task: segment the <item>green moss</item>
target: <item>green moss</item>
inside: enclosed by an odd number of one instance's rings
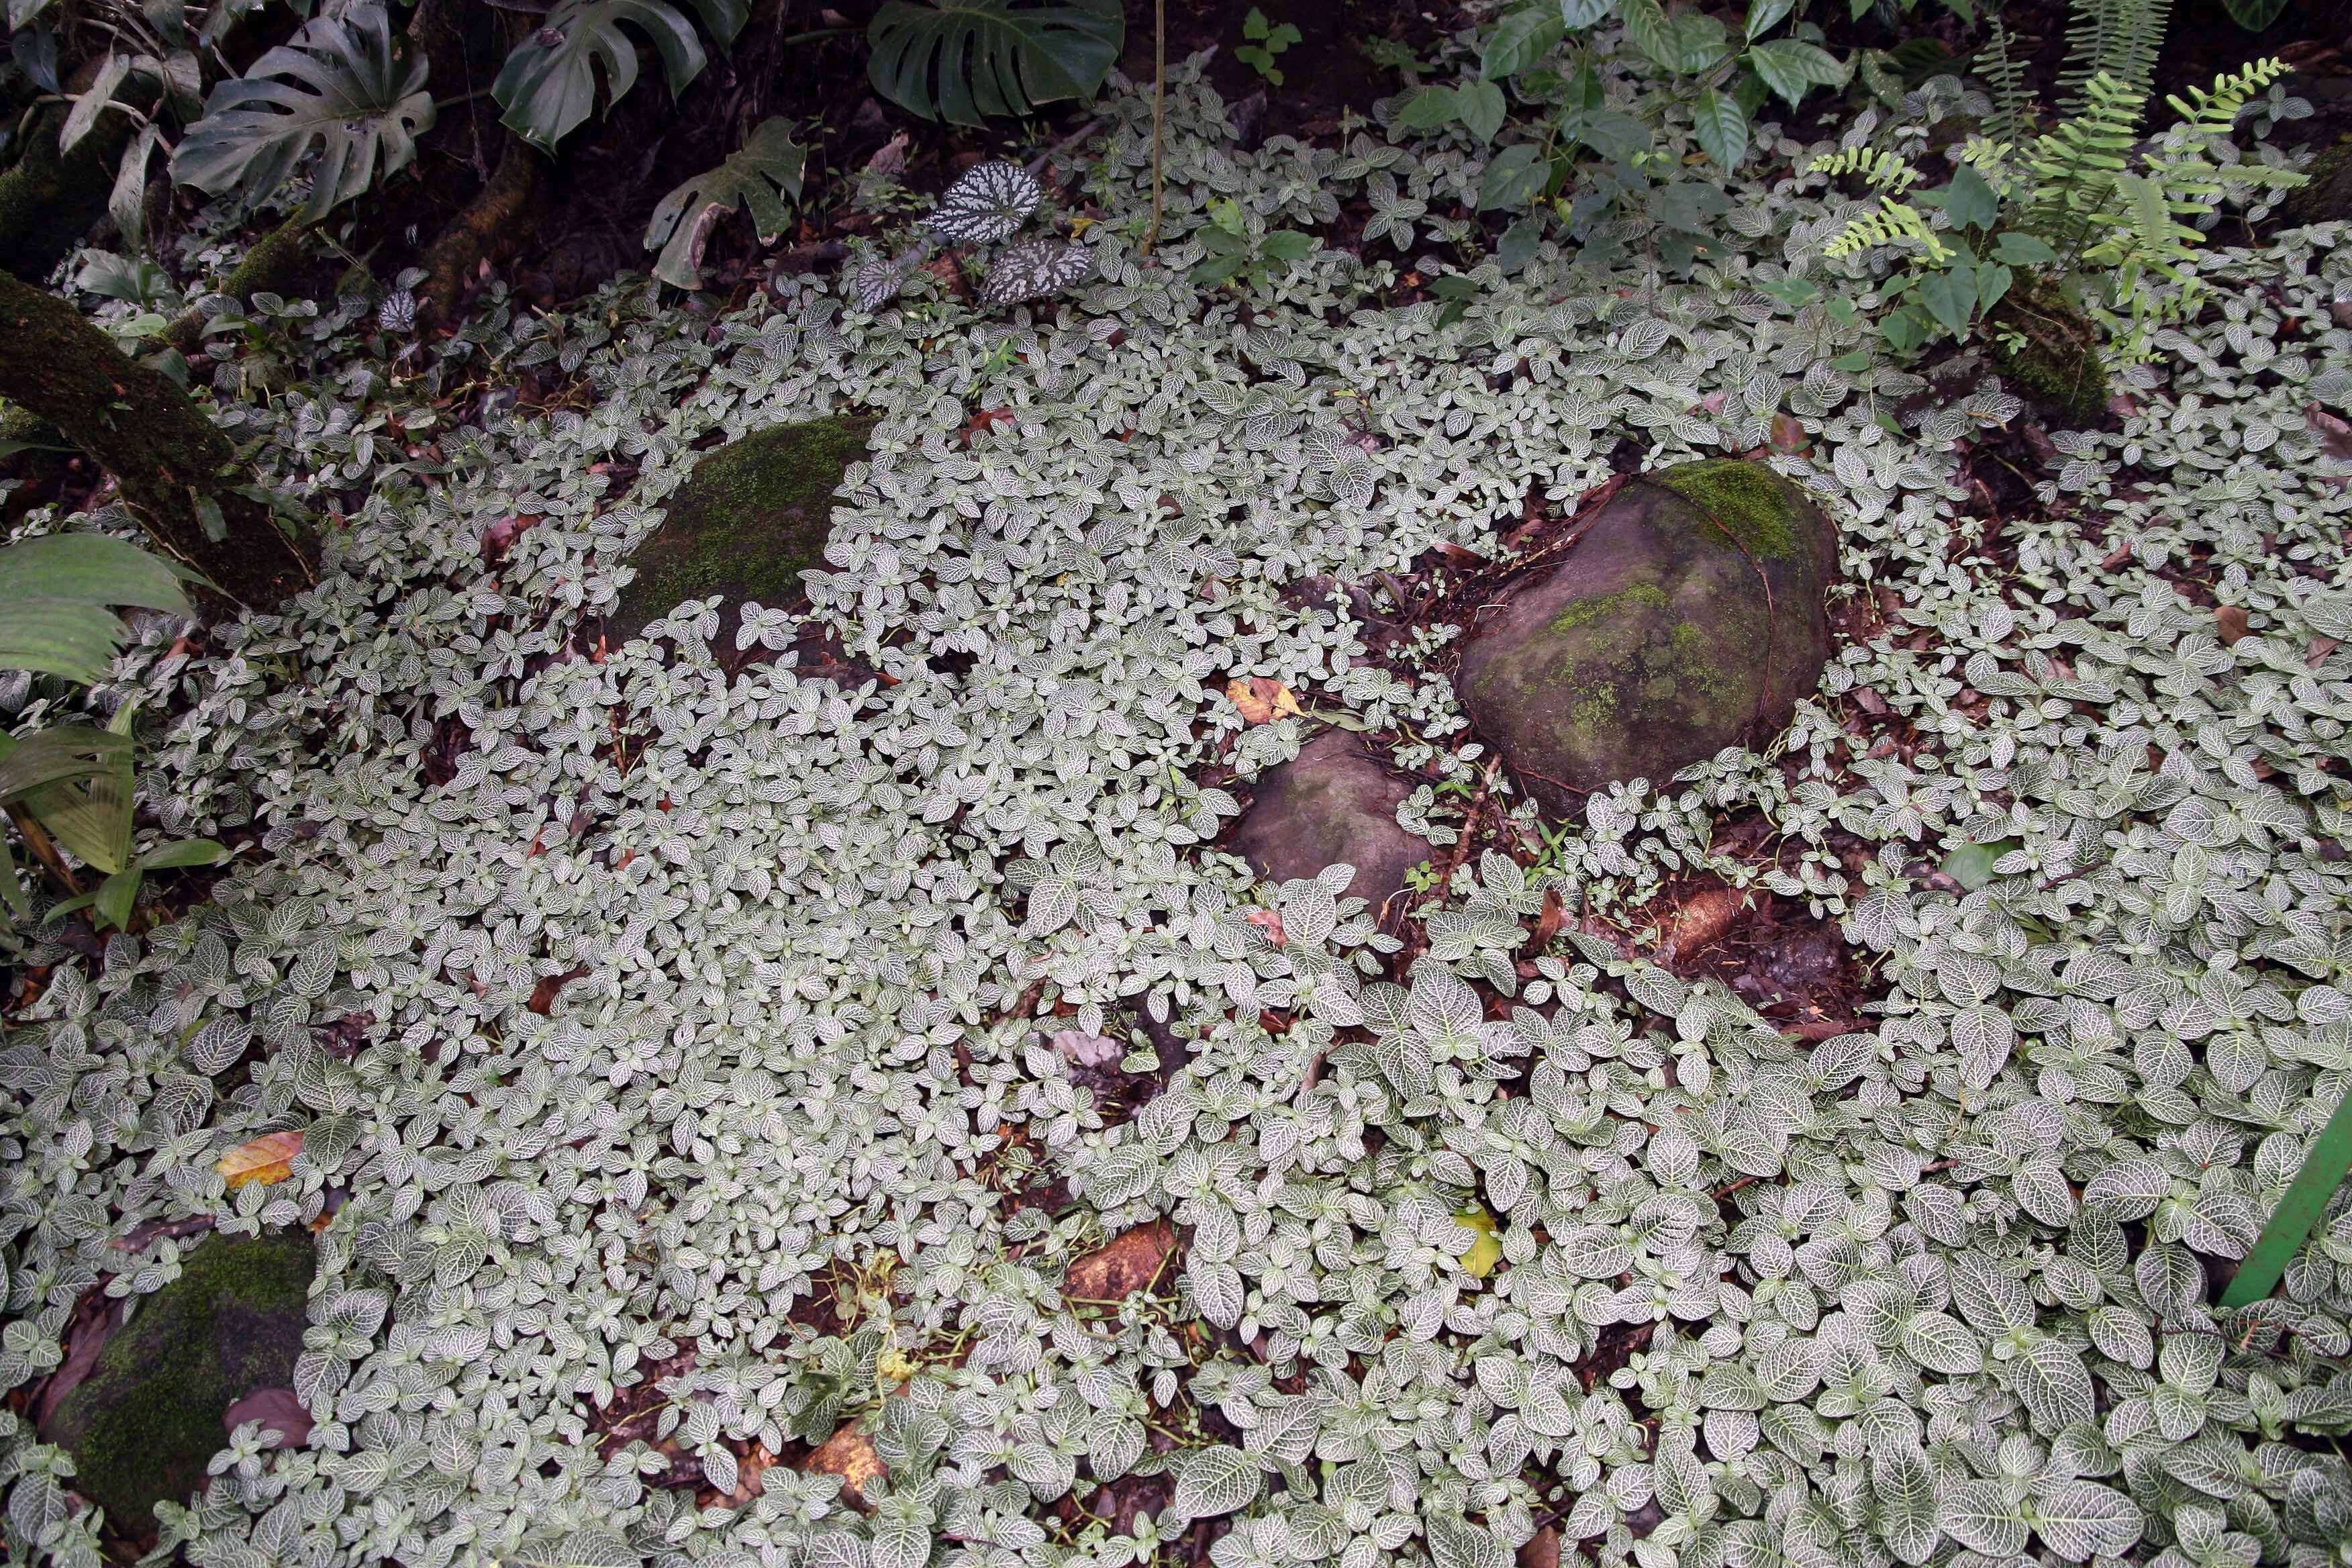
[[[117,1528],[136,1535],[152,1528],[155,1502],[183,1500],[201,1488],[210,1458],[226,1444],[226,1411],[254,1390],[289,1385],[306,1322],[306,1303],[317,1260],[309,1235],[295,1231],[253,1239],[214,1238],[191,1252],[178,1279],[142,1302],[133,1320],[109,1341],[89,1377],[62,1401],[46,1436],[70,1450],[77,1465],[76,1489],[102,1506]]]
[[[1806,500],[1791,482],[1759,464],[1738,459],[1720,459],[1680,464],[1644,479],[1686,499],[1728,531],[1753,556],[1780,560],[1795,558],[1804,535]]]
[[[2070,424],[2089,424],[2104,416],[2110,392],[2101,357],[2098,328],[2053,289],[2032,281],[2021,281],[2004,298],[1990,318],[1995,367],[2017,391],[2050,416]]]
[[[1604,619],[1617,618],[1644,609],[1664,610],[1671,603],[1664,592],[1654,583],[1640,582],[1620,590],[1575,602],[1559,612],[1549,623],[1549,631],[1565,634]]]
[[[749,600],[771,606],[791,603],[802,595],[801,574],[821,563],[830,522],[832,499],[848,466],[865,458],[871,422],[842,416],[759,431],[704,456],[667,505],[665,522],[631,560],[640,575],[624,593],[614,620],[631,634],[685,601],[719,595],[731,605]]]
[[[2289,215],[2305,224],[2352,219],[2352,135],[2346,135],[2318,155],[2306,170],[2306,184],[2291,193],[2286,203]]]

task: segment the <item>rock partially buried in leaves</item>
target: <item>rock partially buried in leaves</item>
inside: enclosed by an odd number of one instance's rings
[[[730,647],[739,606],[747,600],[774,608],[802,597],[802,573],[822,565],[834,496],[849,467],[866,458],[871,422],[837,415],[820,420],[771,426],[704,454],[667,504],[664,522],[629,559],[639,576],[624,590],[610,622],[621,637],[633,636],[684,602],[719,595],[724,601],[719,646]]]
[[[310,1237],[297,1230],[257,1238],[215,1237],[191,1251],[178,1278],[139,1303],[132,1320],[109,1341],[89,1377],[62,1400],[42,1436],[68,1449],[77,1464],[76,1489],[100,1505],[118,1527],[133,1533],[152,1531],[156,1501],[182,1502],[204,1485],[208,1461],[226,1445],[228,1412],[252,1394],[289,1386],[307,1322],[307,1297],[317,1262]],[[266,1422],[285,1431],[283,1418]]]
[[[1066,1299],[1095,1304],[1118,1301],[1150,1288],[1165,1275],[1167,1260],[1175,1240],[1174,1229],[1163,1219],[1125,1232],[1099,1249],[1074,1261],[1066,1271],[1064,1290]]]
[[[1414,788],[1349,732],[1333,729],[1309,742],[1295,760],[1269,771],[1257,784],[1255,801],[1240,823],[1232,846],[1264,877],[1272,881],[1311,879],[1328,866],[1344,863],[1356,868],[1347,895],[1367,899],[1375,910],[1403,888],[1407,872],[1431,858],[1431,845],[1396,822],[1396,810]]]
[[[887,1467],[858,1420],[847,1421],[810,1455],[804,1466],[805,1472],[831,1474],[842,1479],[844,1498],[855,1504],[864,1506],[864,1488],[887,1475]]]
[[[1796,700],[1814,690],[1831,649],[1824,595],[1836,564],[1835,530],[1797,485],[1757,463],[1717,459],[1681,465],[1637,479],[1602,509],[1562,563],[1510,593],[1500,613],[1479,623],[1465,645],[1457,687],[1467,714],[1513,769],[1555,808],[1567,809],[1576,794],[1638,776],[1658,781],[1730,745],[1759,741],[1787,723]]]

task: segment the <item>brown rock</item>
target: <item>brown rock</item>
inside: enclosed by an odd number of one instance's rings
[[[1118,1301],[1160,1281],[1175,1241],[1174,1228],[1165,1220],[1157,1220],[1122,1234],[1099,1249],[1071,1263],[1066,1273],[1063,1295],[1067,1299],[1093,1303]]]
[[[887,1468],[857,1419],[845,1423],[810,1455],[803,1468],[806,1472],[835,1475],[843,1479],[843,1497],[855,1505],[864,1507],[863,1488],[887,1475]]]
[[[1328,866],[1346,862],[1356,868],[1348,893],[1369,900],[1375,910],[1403,888],[1407,872],[1431,858],[1431,845],[1398,824],[1394,814],[1414,787],[1409,780],[1392,772],[1352,733],[1333,729],[1309,742],[1296,759],[1268,772],[1257,784],[1255,802],[1242,819],[1231,846],[1265,878],[1274,881],[1313,878]]]
[[[1797,700],[1814,691],[1832,647],[1824,595],[1837,566],[1835,531],[1801,488],[1759,463],[1719,460],[1680,464],[1631,482],[1596,515],[1565,561],[1511,592],[1500,614],[1480,623],[1466,641],[1456,688],[1475,725],[1549,805],[1569,810],[1579,794],[1637,776],[1659,782],[1730,745],[1761,741],[1787,723]]]

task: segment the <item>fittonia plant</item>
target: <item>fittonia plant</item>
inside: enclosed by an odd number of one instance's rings
[[[1195,68],[1171,97],[1163,251],[1147,267],[1120,236],[1148,207],[1149,101],[1108,100],[1092,289],[993,319],[854,308],[832,281],[793,279],[715,326],[621,288],[550,319],[488,310],[401,378],[364,365],[232,412],[278,477],[350,512],[333,572],[286,617],[227,628],[215,651],[134,647],[95,697],[177,713],[150,805],[168,832],[260,837],[202,910],[96,955],[45,944],[46,988],[3,1054],[7,1385],[52,1369],[86,1290],[148,1291],[177,1271],[185,1226],[316,1229],[320,1272],[295,1387],[316,1423],[299,1448],[233,1434],[197,1507],[166,1510],[163,1542],[195,1563],[1118,1564],[1144,1560],[1498,1567],[1545,1529],[1601,1563],[2340,1563],[2351,1531],[2352,1202],[2339,1194],[2272,1300],[2225,1313],[2208,1305],[2352,1073],[2346,951],[2347,490],[2306,415],[2352,402],[2347,255],[2327,229],[2190,259],[2215,303],[2122,380],[2137,408],[2112,432],[2063,432],[2036,510],[1988,521],[1954,456],[2019,407],[1991,384],[1926,384],[1879,361],[1865,331],[1756,289],[1853,216],[1818,175],[1752,176],[1731,187],[1732,254],[1682,280],[1590,271],[1550,248],[1465,299],[1382,308],[1392,268],[1321,251],[1242,310],[1188,283],[1211,199],[1307,227],[1372,184],[1437,214],[1475,200],[1479,156],[1384,141],[1234,153]],[[1848,646],[1780,748],[1594,795],[1535,880],[1500,857],[1466,859],[1415,937],[1416,962],[1327,880],[1260,889],[1211,843],[1238,803],[1208,772],[1237,720],[1221,681],[1264,675],[1385,738],[1433,787],[1406,808],[1430,821],[1481,771],[1441,679],[1374,660],[1349,614],[1277,590],[1310,574],[1360,581],[1588,491],[1629,436],[1654,463],[1764,447],[1780,419],[1802,429],[1806,454],[1777,458],[1845,522]],[[700,602],[593,658],[574,641],[706,439],[852,406],[879,420],[843,487],[810,614],[875,679],[801,680],[788,654],[729,673]],[[1740,1000],[1582,933],[1538,949],[1528,928],[1549,886],[1601,931],[1694,866],[1835,916],[1885,991],[1844,1033],[1792,1041]],[[7,1414],[10,1554],[93,1561],[64,1457]],[[575,365],[593,400],[420,438],[440,379]],[[1169,1021],[1189,1055],[1155,1095],[1102,1099],[1048,1033],[1132,1040],[1137,1016]],[[1064,1292],[1071,1260],[1158,1218],[1182,1238],[1158,1284],[1112,1303]],[[855,1506],[794,1459],[853,1418],[878,1462]],[[280,1129],[305,1135],[286,1180],[225,1188],[222,1152]],[[1884,129],[1899,144],[1975,102],[1941,82]],[[366,303],[319,316],[316,367],[349,364]],[[1759,125],[1748,170],[1803,169],[1826,150]],[[1241,738],[1245,773],[1296,752],[1299,719]],[[1720,827],[1760,816],[1775,858],[1719,851]],[[1990,847],[1973,888],[1936,872],[1958,846]],[[965,437],[982,387],[1013,429]]]

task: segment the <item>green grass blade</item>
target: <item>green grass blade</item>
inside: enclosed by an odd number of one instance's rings
[[[2303,1165],[2218,1304],[2224,1309],[2244,1308],[2269,1296],[2352,1166],[2352,1094],[2346,1095],[2312,1147]]]

